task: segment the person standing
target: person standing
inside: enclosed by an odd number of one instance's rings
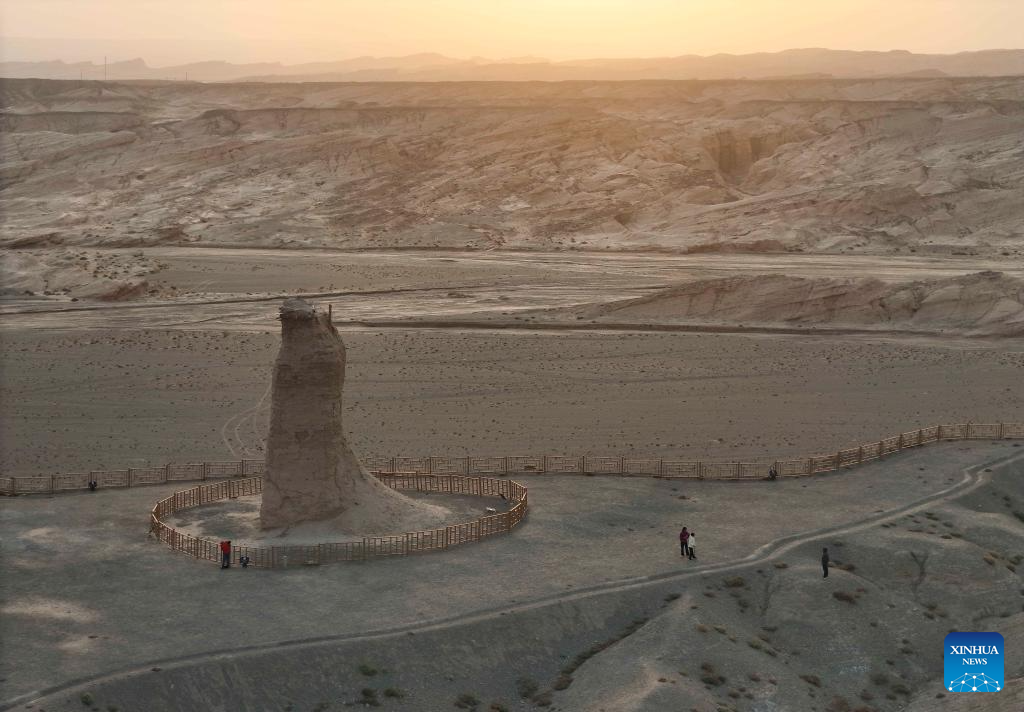
[[[688,559],[692,560],[696,558],[695,551],[695,532],[691,531],[689,534],[687,546],[688,552]]]
[[[688,554],[688,543],[690,534],[685,526],[681,530],[679,537],[680,541],[681,556],[686,557]]]
[[[830,559],[827,548],[823,548],[821,559],[821,563],[823,572],[823,578],[827,578],[829,574],[829,569]]]
[[[222,556],[222,563],[221,568],[224,569],[230,568],[231,556],[231,542],[228,540],[222,540],[219,545]]]

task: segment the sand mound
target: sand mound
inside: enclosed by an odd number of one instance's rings
[[[160,264],[138,253],[114,253],[89,250],[61,249],[62,250],[10,251],[0,253],[0,273],[2,277],[1,296],[59,296],[114,301],[131,299],[143,296],[148,292],[147,276],[160,270]]]
[[[365,536],[397,535],[410,531],[422,531],[471,521],[485,515],[486,506],[495,506],[494,502],[477,497],[414,494],[401,496],[420,506],[399,511],[398,517],[388,522],[394,529],[386,530],[382,523],[362,514],[358,509],[345,515],[324,520],[304,522],[290,526],[267,529],[261,527],[259,513],[261,500],[259,496],[239,498],[178,512],[168,520],[171,525],[194,536],[212,539],[229,539],[237,545],[260,546],[310,545],[361,540]]]
[[[898,284],[887,283],[876,279],[828,279],[765,275],[704,280],[665,289],[646,297],[586,307],[577,313],[578,317],[600,320],[668,323],[677,322],[738,322],[746,325],[777,324],[872,326],[985,333],[1013,334],[1024,333],[1024,281],[990,271],[945,279]]]

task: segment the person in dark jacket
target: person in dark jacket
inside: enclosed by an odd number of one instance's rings
[[[221,568],[224,569],[230,568],[231,558],[231,542],[228,540],[222,540],[219,545],[222,556],[222,563]]]
[[[685,526],[681,530],[679,537],[680,541],[681,556],[685,557],[688,556],[688,542],[690,534]]]
[[[823,578],[827,578],[829,574],[829,569],[830,559],[827,548],[823,548],[821,559],[821,563],[823,572]]]

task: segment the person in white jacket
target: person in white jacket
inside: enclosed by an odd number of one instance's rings
[[[687,558],[691,560],[696,558],[695,553],[695,534],[693,531],[689,531],[688,548],[689,554]]]

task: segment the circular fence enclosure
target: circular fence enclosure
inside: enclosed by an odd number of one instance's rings
[[[525,519],[528,504],[526,487],[512,480],[454,475],[439,475],[415,473],[373,473],[381,482],[396,490],[503,498],[512,505],[507,511],[487,515],[468,522],[427,530],[365,538],[348,542],[266,547],[232,546],[231,561],[236,565],[244,555],[249,557],[249,565],[260,568],[282,568],[352,561],[364,561],[380,557],[409,555],[440,550],[509,532]],[[170,514],[223,500],[262,493],[262,476],[201,485],[179,491],[155,504],[151,511],[150,532],[173,550],[204,560],[220,562],[219,542],[185,534],[164,523],[163,519]]]

